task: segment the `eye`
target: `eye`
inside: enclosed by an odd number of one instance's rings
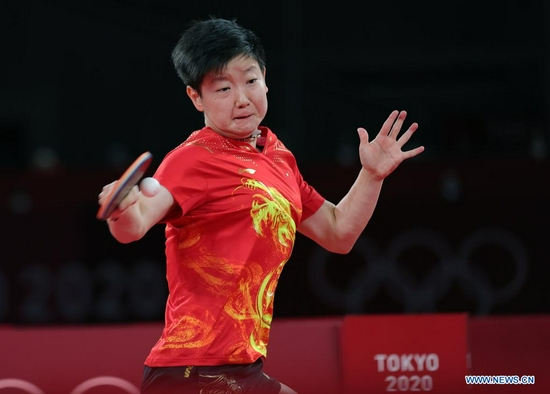
[[[250,79],[248,82],[249,84],[253,84],[257,82],[258,78],[252,78],[254,79]]]
[[[217,92],[225,92],[231,89],[228,87],[224,87],[219,89],[218,88]]]

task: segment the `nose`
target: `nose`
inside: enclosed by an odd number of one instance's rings
[[[249,105],[250,101],[247,96],[245,91],[242,88],[237,90],[236,96],[235,105],[240,108],[245,107]]]

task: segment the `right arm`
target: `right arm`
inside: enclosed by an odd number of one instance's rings
[[[171,193],[162,184],[159,191],[155,196],[147,197],[142,194],[137,186],[134,186],[128,194],[121,202],[116,209],[107,220],[110,232],[117,241],[124,244],[139,240],[156,224],[160,222],[170,211],[174,205],[174,199]],[[105,186],[98,197],[100,206],[104,203],[104,199],[114,185],[114,182]]]

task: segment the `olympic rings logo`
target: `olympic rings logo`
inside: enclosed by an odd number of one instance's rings
[[[496,305],[512,299],[524,287],[528,270],[528,258],[524,246],[514,234],[498,228],[487,228],[473,232],[464,240],[455,254],[448,241],[434,231],[418,229],[401,234],[391,241],[387,248],[385,256],[368,237],[359,237],[353,251],[359,255],[364,263],[353,275],[350,282],[343,290],[332,284],[327,275],[331,254],[319,246],[315,248],[308,261],[308,275],[313,291],[326,305],[343,310],[347,313],[362,313],[365,303],[373,299],[379,289],[384,288],[392,298],[403,304],[405,312],[435,312],[438,303],[449,291],[454,284],[458,286],[463,294],[470,300],[477,302],[477,314],[487,314]],[[511,279],[504,285],[497,287],[492,284],[488,275],[475,264],[474,254],[486,247],[493,247],[506,254],[506,260],[513,261],[514,271]],[[414,280],[414,275],[406,265],[400,263],[400,259],[408,251],[420,248],[434,256],[438,263],[425,272],[420,283]]]
[[[129,394],[139,394],[139,389],[128,381],[117,377],[109,376],[102,376],[98,377],[92,378],[81,383],[70,392],[70,394],[83,394],[89,390],[101,386],[110,386],[119,388]],[[0,379],[0,391],[3,389],[9,389],[13,388],[21,390],[29,394],[45,394],[45,392],[35,385],[25,380],[19,379]]]

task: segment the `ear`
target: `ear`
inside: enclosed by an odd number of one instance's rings
[[[203,112],[203,108],[202,101],[200,95],[196,90],[189,86],[186,87],[186,92],[188,96],[191,100],[195,107],[199,112]]]

